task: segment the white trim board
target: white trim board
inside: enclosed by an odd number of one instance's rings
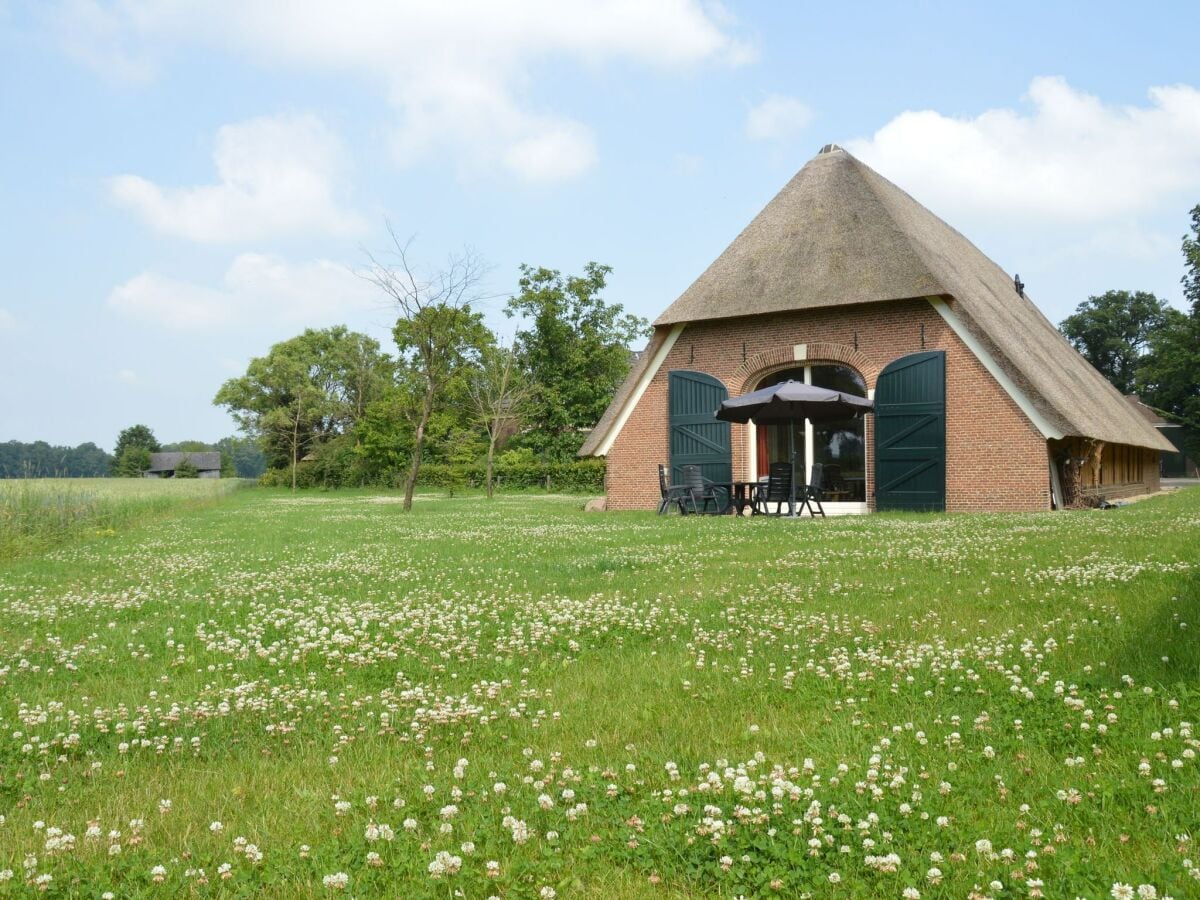
[[[636,407],[667,356],[685,327],[685,324],[675,324],[643,371],[641,376],[626,400],[619,415],[610,427],[607,434],[594,451],[592,456],[606,456],[632,413]]]
[[[1015,384],[974,336],[969,331],[945,301],[939,297],[927,297],[928,302],[983,365],[1029,419],[1037,430],[1047,439],[1060,439],[1065,435],[1052,426],[1036,408],[1025,393]]]

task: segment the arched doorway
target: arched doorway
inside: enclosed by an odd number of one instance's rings
[[[814,463],[823,464],[825,473],[825,494],[828,502],[835,505],[833,511],[867,512],[865,422],[862,417],[822,421],[804,420],[792,424],[764,425],[756,428],[755,467],[759,476],[767,472],[771,463],[788,460],[788,428],[794,428],[793,439],[798,456],[797,465],[806,481]],[[757,389],[792,380],[866,397],[866,382],[854,369],[843,365],[818,363],[775,372],[763,378],[753,389]]]

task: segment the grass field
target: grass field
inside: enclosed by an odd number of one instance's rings
[[[99,479],[0,479],[0,561],[36,552],[66,541],[97,534],[104,535],[137,522],[142,522],[182,505],[192,505],[218,499],[243,484],[238,480],[200,479],[164,480],[152,479]]]
[[[1006,516],[882,516],[811,521],[658,518],[649,514],[583,514],[579,499],[420,499],[409,516],[389,497],[248,491],[135,528],[0,565],[0,867],[0,894],[100,895],[502,897],[1111,897],[1200,897],[1198,721],[1200,712],[1200,489],[1112,511]]]

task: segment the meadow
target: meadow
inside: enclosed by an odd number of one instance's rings
[[[583,513],[578,497],[421,497],[407,516],[390,494],[299,494],[258,488],[0,565],[0,896],[385,896],[447,898],[933,897],[1192,897],[1200,895],[1200,765],[1195,721],[1200,717],[1200,489],[1112,510],[1030,515],[897,515],[800,521]]]
[[[175,480],[96,478],[82,479],[48,478],[44,479],[0,479],[0,561],[35,552],[71,540],[98,534],[102,536],[136,523],[146,521],[175,508],[219,499],[243,483],[236,480],[200,479]]]

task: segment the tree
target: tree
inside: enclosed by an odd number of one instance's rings
[[[585,432],[595,425],[630,369],[630,343],[649,334],[646,320],[625,313],[621,304],[608,304],[600,297],[612,268],[589,261],[582,276],[563,277],[558,271],[521,265],[518,295],[509,300],[505,313],[522,317],[527,325],[516,333],[516,350],[534,385],[530,414],[538,426],[522,437],[523,442],[549,459],[570,460],[581,445]]]
[[[1138,395],[1148,404],[1187,427],[1189,454],[1200,457],[1200,313],[1189,315],[1175,309],[1168,309],[1163,326],[1152,335],[1149,350],[1138,372]]]
[[[272,346],[267,356],[251,360],[246,375],[225,382],[214,399],[215,404],[225,406],[245,433],[258,437],[268,463],[274,468],[291,467],[293,491],[296,485],[296,471],[301,457],[321,444],[350,431],[372,399],[387,382],[392,365],[375,340],[340,326],[321,330],[307,329],[303,334]]]
[[[146,446],[134,445],[128,445],[116,460],[113,473],[116,477],[135,478],[141,478],[151,465],[150,451]]]
[[[199,477],[199,468],[186,456],[177,463],[174,472],[174,477],[178,479],[195,479]]]
[[[1181,280],[1184,288],[1184,295],[1192,307],[1192,317],[1200,317],[1200,203],[1191,210],[1191,233],[1183,236],[1182,249],[1185,260],[1185,273]]]
[[[114,460],[114,474],[119,474],[115,469],[121,466],[121,461],[127,450],[134,447],[143,448],[149,453],[159,452],[161,447],[150,428],[142,424],[137,424],[122,430],[119,434],[113,454]],[[145,468],[149,468],[149,460],[147,455]]]
[[[217,450],[215,446],[203,441],[195,440],[185,440],[183,441],[173,442],[162,445],[161,450],[164,452],[207,452]]]
[[[1184,235],[1181,248],[1184,258],[1184,274],[1181,280],[1185,297],[1191,305],[1190,315],[1175,309],[1167,309],[1161,326],[1151,335],[1147,354],[1138,371],[1138,390],[1143,400],[1172,420],[1185,425],[1185,444],[1190,455],[1200,457],[1200,203],[1191,210],[1191,232]]]
[[[24,443],[16,441],[0,442],[0,478],[67,477],[104,477],[112,474],[114,459],[90,441],[76,447],[52,446],[43,441]]]
[[[1135,390],[1135,375],[1153,333],[1163,325],[1169,305],[1150,292],[1113,290],[1079,304],[1074,314],[1063,320],[1059,328],[1073,346],[1124,395]]]
[[[410,512],[430,419],[445,403],[454,381],[461,377],[490,337],[480,315],[471,308],[481,297],[480,287],[485,270],[480,258],[469,250],[450,259],[446,267],[428,276],[419,275],[407,256],[411,241],[402,244],[389,223],[388,230],[392,245],[386,262],[368,253],[369,265],[360,275],[383,292],[399,315],[392,332],[399,353],[395,373],[394,410],[412,426],[412,446],[404,489],[403,510]]]
[[[216,447],[222,454],[222,477],[234,477],[257,479],[265,471],[266,465],[262,450],[257,441],[251,438],[241,438],[232,436],[224,438],[217,442]],[[232,471],[226,471],[226,458],[231,461]]]
[[[488,437],[486,464],[486,493],[490,500],[493,495],[494,456],[498,441],[507,433],[515,431],[523,417],[526,405],[532,393],[532,387],[519,367],[516,355],[512,348],[493,346],[486,347],[481,355],[479,367],[468,377],[467,390],[476,423],[484,428]]]

